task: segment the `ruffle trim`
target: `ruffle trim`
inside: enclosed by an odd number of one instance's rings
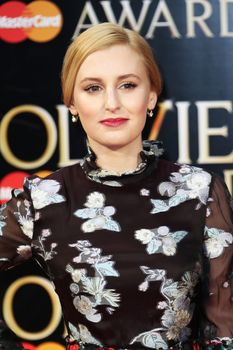
[[[157,158],[162,155],[164,151],[162,147],[162,143],[158,141],[147,141],[147,140],[142,143],[143,148],[140,154],[141,161],[135,169],[130,169],[124,172],[119,172],[106,170],[99,167],[96,163],[96,159],[97,159],[96,155],[89,145],[87,144],[88,153],[81,163],[81,165],[86,175],[91,179],[95,181],[100,182],[104,181],[108,179],[111,180],[115,179],[116,180],[120,180],[124,177],[128,177],[128,176],[141,174],[147,167],[151,160]]]

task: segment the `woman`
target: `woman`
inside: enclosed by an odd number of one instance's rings
[[[0,253],[3,269],[21,262],[28,257],[32,247],[32,255],[38,260],[53,282],[60,298],[69,335],[67,339],[67,350],[76,344],[81,349],[228,349],[233,349],[233,295],[232,291],[233,221],[229,194],[221,180],[199,168],[171,163],[158,158],[160,151],[155,143],[142,143],[141,135],[147,114],[151,115],[161,89],[160,75],[149,46],[141,36],[132,31],[107,22],[90,28],[73,41],[66,54],[62,74],[62,81],[64,101],[75,119],[79,118],[87,135],[90,154],[80,163],[57,171],[45,179],[34,177],[26,180],[24,193],[15,192],[12,200],[2,208],[0,226],[2,230]]]

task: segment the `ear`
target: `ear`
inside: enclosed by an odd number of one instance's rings
[[[148,109],[151,110],[155,108],[157,102],[157,98],[158,98],[156,93],[155,91],[151,91],[149,95]]]
[[[73,105],[75,104],[71,104],[69,108],[70,113],[73,115],[78,115],[78,113],[77,108]]]

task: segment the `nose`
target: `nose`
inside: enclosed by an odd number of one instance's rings
[[[113,112],[119,109],[120,107],[120,100],[116,89],[111,88],[111,89],[106,90],[105,99],[105,109],[109,111]]]

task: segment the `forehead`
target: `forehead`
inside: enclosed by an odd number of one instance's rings
[[[144,64],[143,57],[128,45],[121,44],[123,45],[114,45],[102,50],[99,50],[89,55],[84,61],[80,67],[77,76],[77,80],[82,79],[86,76],[102,76],[100,77],[116,75],[132,74],[147,75],[146,69]]]

